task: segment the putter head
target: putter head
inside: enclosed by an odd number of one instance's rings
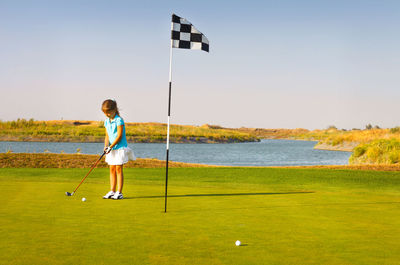
[[[66,194],[65,192],[66,196],[72,196],[73,195],[73,191],[72,193],[66,192]]]

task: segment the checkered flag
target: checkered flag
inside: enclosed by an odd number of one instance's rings
[[[209,52],[209,42],[207,38],[193,26],[190,22],[185,19],[173,14],[172,19],[171,35],[172,45],[173,48],[194,49],[202,50],[208,52]]]
[[[202,50],[208,52],[209,52],[209,42],[207,38],[192,25],[189,21],[174,14],[172,14],[171,37],[170,53],[169,68],[169,87],[168,110],[167,130],[166,153],[166,169],[165,192],[165,212],[167,212],[168,184],[169,155],[170,124],[171,110],[172,81],[172,62],[173,48],[194,49]]]

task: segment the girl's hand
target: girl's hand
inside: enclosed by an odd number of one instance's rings
[[[104,152],[107,154],[111,152],[112,149],[108,146],[104,148]]]

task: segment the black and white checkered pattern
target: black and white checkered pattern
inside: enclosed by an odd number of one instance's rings
[[[190,22],[185,19],[173,14],[172,17],[172,24],[171,31],[172,46],[173,48],[194,49],[202,50],[208,52],[209,52],[209,42],[207,38],[193,26]]]

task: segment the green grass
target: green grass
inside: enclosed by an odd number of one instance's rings
[[[65,196],[65,191],[72,191],[86,173],[87,169],[11,169],[0,169],[0,182],[2,194],[0,210],[0,227],[1,231],[0,250],[1,264],[397,264],[400,259],[400,172],[384,172],[340,170],[259,168],[196,168],[170,169],[168,213],[164,214],[164,169],[126,169],[124,193],[127,199],[120,201],[104,200],[100,197],[108,191],[107,169],[95,169],[73,198]],[[235,247],[235,240],[240,240],[244,246]],[[86,203],[80,200],[86,196]]]

